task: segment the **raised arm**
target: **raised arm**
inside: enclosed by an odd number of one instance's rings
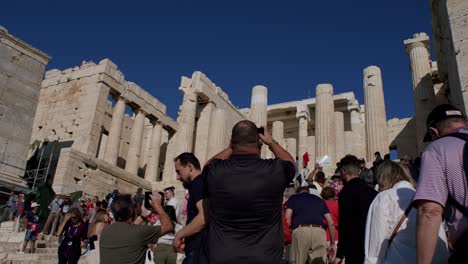
[[[156,193],[155,193],[151,195],[150,196],[151,200],[151,204],[153,208],[159,216],[159,217],[161,224],[161,235],[163,235],[173,231],[174,227],[174,226],[170,218],[164,210],[162,206],[161,205],[161,200],[162,198],[160,194]]]
[[[282,160],[291,162],[294,166],[294,168],[296,164],[295,161],[291,155],[273,139],[271,135],[267,129],[267,127],[264,127],[264,134],[259,134],[261,140],[266,144],[276,157]]]

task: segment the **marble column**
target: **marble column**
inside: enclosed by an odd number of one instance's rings
[[[210,141],[210,131],[214,124],[212,121],[212,116],[215,106],[213,102],[208,102],[201,110],[197,123],[196,139],[194,152],[196,157],[199,159],[201,166],[203,166],[207,160],[211,157],[209,153]]]
[[[268,91],[265,86],[257,85],[252,90],[251,105],[249,118],[253,122],[259,127],[263,126],[266,127],[267,125],[267,105]],[[263,146],[261,153],[262,158],[266,157],[267,146]]]
[[[143,133],[143,136],[141,150],[139,162],[139,167],[144,169],[146,165],[147,166],[148,162],[148,158],[150,154],[151,144],[151,139],[153,128],[153,124],[151,124],[151,122],[149,118],[145,118]]]
[[[274,121],[272,124],[272,137],[284,148],[285,148],[284,137],[284,122],[280,121]]]
[[[316,98],[315,121],[315,129],[316,151],[316,158],[321,158],[326,155],[330,156],[331,163],[334,168],[335,165],[336,157],[335,152],[336,148],[335,144],[334,123],[334,111],[333,90],[333,86],[330,84],[319,84],[316,88]]]
[[[160,149],[161,143],[162,131],[163,129],[161,123],[157,122],[154,125],[152,130],[151,141],[150,149],[148,157],[148,161],[146,170],[145,175],[145,179],[148,181],[153,182],[157,181],[159,166]]]
[[[227,121],[227,113],[225,109],[218,108],[213,111],[212,118],[212,125],[209,134],[209,151],[208,157],[210,158],[217,154],[228,146],[229,142],[226,141],[226,134],[228,133],[228,129],[226,121]]]
[[[310,114],[309,110],[308,105],[304,104],[300,104],[297,106],[296,113],[296,117],[298,120],[299,133],[298,142],[299,140],[298,145],[299,149],[298,151],[299,165],[301,169],[303,166],[303,155],[307,152],[308,146],[307,145],[308,130],[310,119]]]
[[[128,150],[126,163],[125,170],[133,174],[137,175],[139,166],[139,160],[140,156],[142,139],[143,135],[143,130],[145,117],[145,113],[138,109],[134,119],[130,141],[129,149]]]
[[[297,156],[297,142],[295,138],[286,138],[285,140],[286,146],[286,150],[290,153],[294,160]]]
[[[303,156],[307,151],[307,144],[308,130],[308,126],[310,119],[309,115],[302,113],[299,114],[295,116],[298,118],[299,133],[298,142],[299,151],[298,149],[299,167],[302,168],[303,166]]]
[[[380,152],[382,156],[389,152],[389,148],[387,136],[387,125],[385,105],[382,81],[380,68],[374,66],[370,66],[364,69],[364,91],[366,130],[367,162],[374,159],[374,153],[378,151]]]
[[[339,111],[334,112],[335,124],[335,133],[336,155],[336,159],[337,161],[344,157],[346,153],[345,152],[345,139],[344,118],[344,113]]]
[[[422,142],[426,131],[426,120],[429,113],[435,105],[435,95],[431,72],[431,65],[429,49],[429,38],[426,33],[417,33],[419,34],[414,34],[412,39],[408,39],[404,41],[405,48],[410,58],[412,78],[413,82],[413,88],[415,111],[416,128],[417,138],[417,144],[418,152],[422,152],[424,148],[425,144]]]
[[[193,152],[194,138],[195,126],[197,107],[197,95],[193,92],[185,92],[178,119],[177,120],[178,125],[177,140],[177,144],[178,150],[176,156],[184,152]]]
[[[106,147],[104,155],[104,161],[116,166],[118,157],[122,130],[123,119],[125,111],[126,101],[121,97],[119,97],[115,105],[113,110],[112,119],[106,144]]]

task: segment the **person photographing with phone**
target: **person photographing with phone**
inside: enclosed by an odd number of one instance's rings
[[[111,209],[115,219],[114,223],[108,226],[102,231],[100,245],[100,262],[103,264],[109,263],[116,264],[120,263],[124,264],[131,263],[139,264],[145,262],[146,253],[148,244],[156,244],[160,237],[172,231],[174,227],[171,220],[164,210],[161,201],[162,197],[159,193],[149,194],[151,206],[158,214],[161,224],[160,226],[141,225],[152,212],[145,207],[144,203],[141,207],[141,215],[135,216],[136,208],[131,195],[120,194],[114,200],[112,204]],[[149,202],[145,198],[145,203]]]
[[[233,127],[231,141],[229,147],[212,158],[204,168],[202,174],[205,180],[204,191],[204,201],[208,205],[207,209],[208,235],[207,244],[209,260],[211,264],[221,263],[266,264],[281,262],[283,253],[282,213],[281,209],[284,189],[289,185],[295,174],[295,162],[292,156],[274,140],[266,128],[258,128],[252,121],[244,120],[239,122]],[[267,145],[276,158],[272,159],[261,159],[260,152],[263,144]]]

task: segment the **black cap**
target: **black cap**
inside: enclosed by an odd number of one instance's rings
[[[428,116],[426,121],[426,125],[428,129],[424,138],[424,142],[428,142],[431,141],[431,137],[429,132],[429,128],[434,126],[441,121],[451,118],[461,118],[465,119],[465,117],[463,113],[457,108],[452,105],[448,104],[443,104],[436,107],[432,110]]]

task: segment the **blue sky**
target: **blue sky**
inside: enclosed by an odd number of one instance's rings
[[[228,94],[233,104],[241,108],[250,106],[251,89],[254,85],[261,84],[269,87],[269,104],[307,98],[309,94],[315,97],[315,86],[319,83],[333,83],[335,93],[353,91],[363,104],[363,69],[371,64],[381,67],[386,100],[387,118],[412,116],[414,112],[409,61],[402,42],[417,32],[426,32],[432,36],[429,1],[409,0],[379,1],[364,0],[358,1],[278,1],[274,0],[200,1],[35,1],[25,1],[4,1],[1,8],[0,25],[5,27],[13,34],[52,56],[47,69],[64,69],[79,65],[84,60],[98,61],[107,57],[116,63],[127,79],[136,83],[151,93],[168,107],[168,114],[175,119],[183,96],[178,90],[181,76],[190,76],[194,70],[202,71]]]

